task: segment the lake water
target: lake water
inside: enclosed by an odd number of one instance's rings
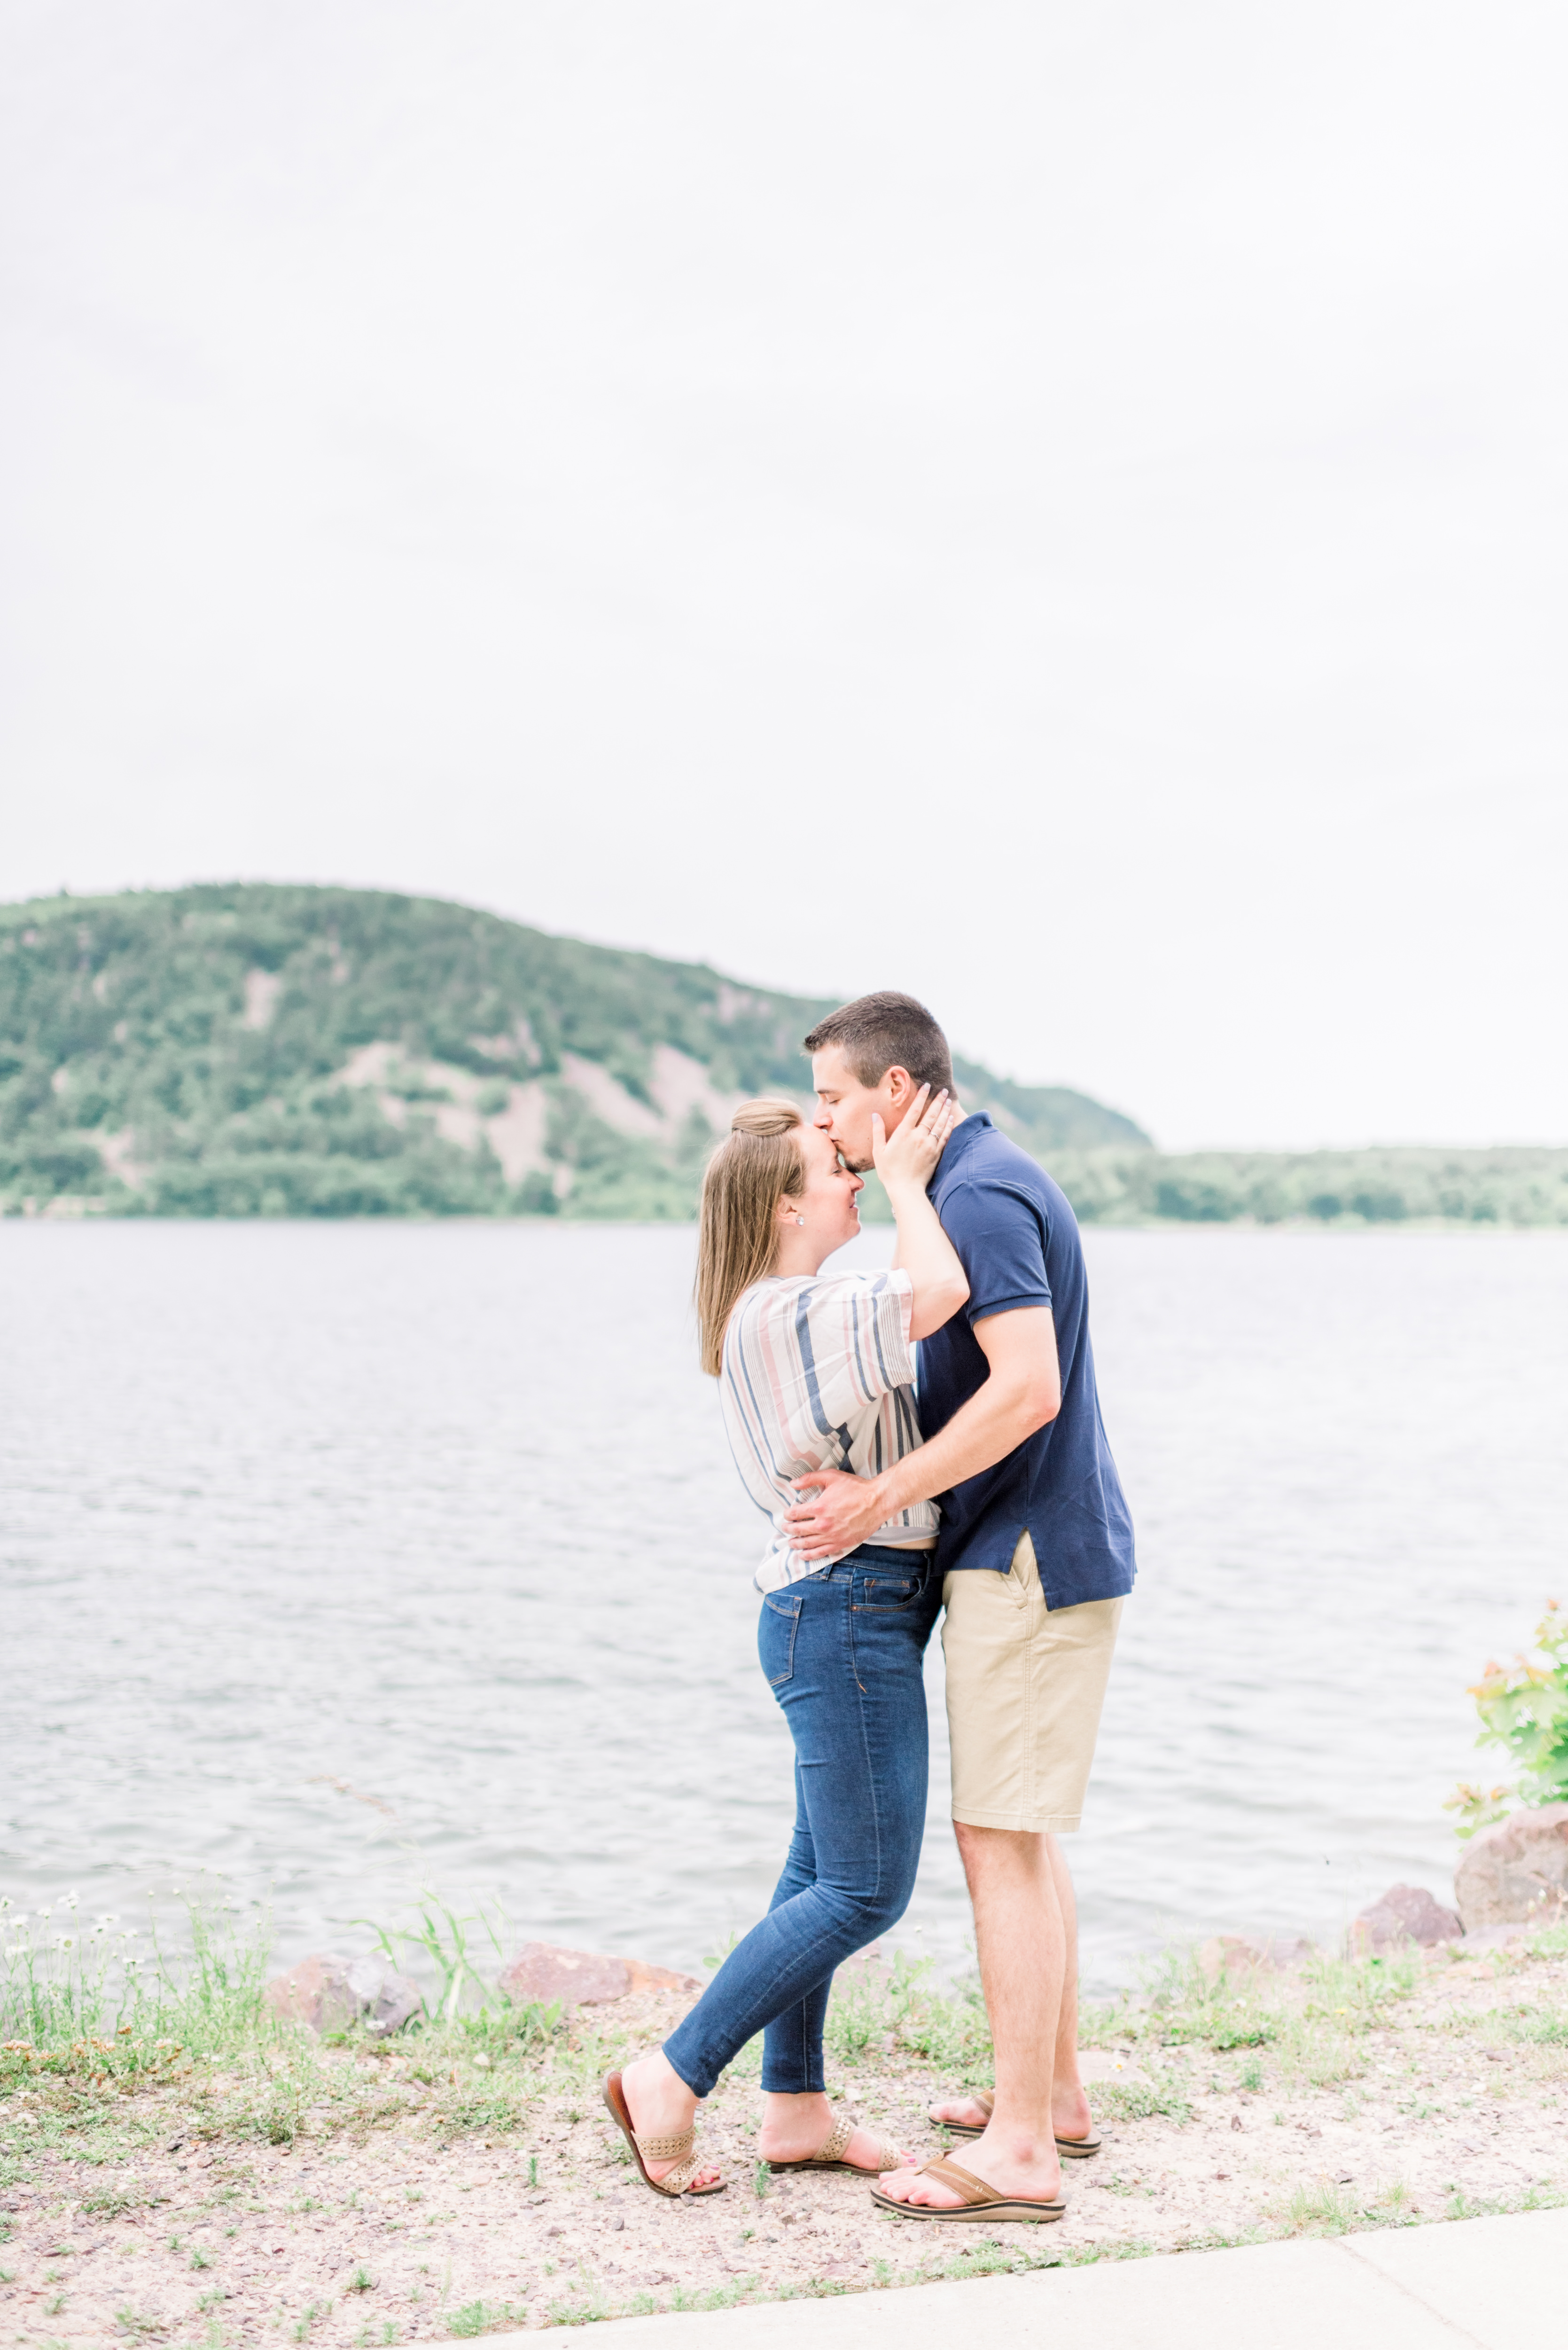
[[[220,1871],[241,1898],[271,1898],[282,1957],[364,1936],[350,1918],[396,1919],[422,1879],[458,1903],[502,1899],[517,1933],[693,1967],[763,1908],[789,1831],[789,1741],[754,1662],[756,1518],[728,1461],[714,1388],[693,1364],[690,1229],[518,1224],[351,1225],[0,1223],[1,1888],[26,1908],[76,1887],[85,1906],[133,1914],[141,1891]],[[1105,1415],[1137,1526],[1141,1582],[1127,1610],[1084,1833],[1073,1841],[1088,1977],[1103,1986],[1168,1938],[1259,1928],[1329,1934],[1397,1877],[1448,1890],[1456,1845],[1441,1802],[1458,1776],[1482,1775],[1465,1687],[1489,1655],[1523,1644],[1549,1593],[1568,1598],[1568,1236],[1116,1232],[1086,1235]],[[895,1943],[963,1965],[969,1918],[946,1816],[940,1648],[932,1648],[935,1782],[921,1883]],[[884,1259],[885,1232],[852,1253]]]

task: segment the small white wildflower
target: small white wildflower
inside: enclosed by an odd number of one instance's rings
[[[76,1938],[68,1934],[63,1934],[57,1937],[57,1947],[65,1951],[74,1947]]]
[[[78,1896],[76,1890],[72,1889],[63,1897],[64,1905],[74,1910],[78,1905]]]

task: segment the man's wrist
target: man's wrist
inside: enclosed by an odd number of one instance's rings
[[[894,1467],[881,1473],[872,1483],[878,1512],[877,1524],[884,1524],[908,1505],[907,1499],[898,1490],[898,1468]]]

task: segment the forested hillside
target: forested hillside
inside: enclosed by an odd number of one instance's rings
[[[0,1205],[15,1211],[190,1214],[536,1213],[632,1218],[691,1216],[702,1162],[736,1098],[762,1090],[809,1091],[799,1039],[832,1003],[749,988],[702,967],[556,938],[460,905],[370,891],[265,885],[217,885],[92,900],[62,897],[0,909]],[[1133,1122],[1068,1089],[1018,1087],[961,1062],[960,1088],[1039,1157],[1064,1149],[1147,1147]]]

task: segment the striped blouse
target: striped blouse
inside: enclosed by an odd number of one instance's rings
[[[908,1273],[895,1271],[846,1274],[829,1277],[771,1276],[742,1294],[725,1330],[721,1383],[723,1411],[733,1456],[751,1497],[772,1522],[774,1533],[753,1579],[759,1591],[774,1591],[834,1562],[808,1560],[792,1550],[783,1515],[796,1501],[792,1481],[811,1468],[832,1467],[872,1478],[921,1444],[913,1396],[914,1364],[909,1336],[914,1285]],[[895,1547],[929,1548],[935,1541],[940,1516],[933,1502],[919,1502],[896,1515],[867,1539]]]

